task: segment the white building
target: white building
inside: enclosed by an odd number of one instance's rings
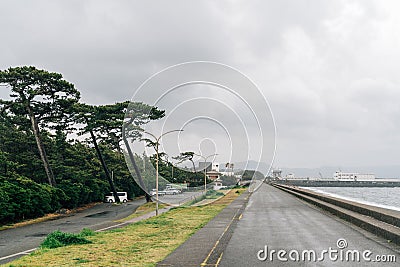
[[[228,171],[227,169],[223,171],[220,171],[221,175],[226,176],[234,176],[234,172],[232,171]]]
[[[370,174],[352,173],[347,173],[339,171],[336,171],[333,176],[333,177],[335,180],[346,181],[364,181],[373,180],[375,179],[375,175],[374,174]]]
[[[214,171],[219,172],[220,168],[219,167],[219,163],[215,162],[213,162],[212,165],[212,171]]]
[[[197,171],[198,170],[204,171],[202,170],[206,169],[206,171],[214,171],[219,172],[220,168],[219,167],[219,163],[215,162],[208,162],[200,161],[199,164]]]

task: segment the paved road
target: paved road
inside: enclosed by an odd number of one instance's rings
[[[96,230],[118,224],[114,221],[128,216],[134,212],[141,204],[145,203],[145,199],[139,199],[120,205],[114,205],[106,203],[99,204],[89,209],[73,214],[70,216],[51,221],[47,221],[42,223],[34,224],[18,228],[0,231],[0,258],[17,253],[35,248],[40,244],[47,234],[53,231],[58,230],[69,232],[78,232],[85,228]],[[0,264],[5,263],[16,258],[16,257],[0,260]]]
[[[310,205],[305,203],[291,195],[268,185],[263,185],[251,197],[241,219],[238,224],[224,252],[219,266],[342,266],[378,266],[380,263],[367,263],[361,257],[360,262],[347,262],[330,260],[328,253],[324,254],[325,260],[320,262],[304,261],[295,262],[289,259],[289,254],[282,255],[282,258],[287,258],[289,262],[284,262],[277,259],[277,254],[273,254],[273,260],[269,257],[264,261],[259,260],[257,256],[258,252],[268,246],[268,254],[273,250],[284,250],[288,253],[292,250],[299,251],[300,257],[304,250],[314,250],[319,258],[322,250],[331,248],[343,252],[337,252],[337,256],[349,250],[357,250],[361,252],[369,250],[373,253],[369,258],[374,259],[376,255],[395,255],[397,263],[393,264],[384,263],[384,266],[397,266],[400,259],[399,246],[387,245],[386,241],[365,232]],[[342,237],[347,241],[348,247],[341,250],[337,246],[337,241]],[[292,252],[292,258],[296,258],[296,252]],[[260,253],[260,258],[266,257],[264,253]],[[332,252],[333,260],[336,254]]]
[[[204,191],[200,190],[199,191],[189,192],[185,191],[182,193],[174,195],[161,195],[159,196],[159,200],[160,202],[175,206],[178,206],[183,204],[194,199],[195,198],[197,198],[204,194]],[[154,195],[153,197],[154,201],[156,199]]]

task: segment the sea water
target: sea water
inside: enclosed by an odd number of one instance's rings
[[[331,196],[361,203],[380,207],[400,211],[400,187],[395,187],[391,188],[387,187],[305,187],[305,189],[309,189],[319,193],[325,194]]]

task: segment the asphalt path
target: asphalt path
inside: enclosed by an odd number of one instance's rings
[[[133,213],[139,206],[145,203],[145,199],[139,199],[119,205],[114,205],[107,203],[98,204],[91,208],[57,219],[35,224],[33,224],[22,227],[0,231],[0,264],[3,264],[24,255],[19,253],[24,252],[28,253],[33,249],[39,246],[40,244],[48,234],[56,230],[75,233],[79,232],[84,228],[88,228],[93,230],[97,230],[109,227],[118,224],[115,221],[126,217]],[[18,254],[13,257],[7,257],[14,254]]]
[[[293,196],[269,185],[263,185],[257,191],[253,193],[244,212],[235,229],[233,234],[224,251],[218,266],[342,266],[398,266],[400,259],[399,246],[387,243],[387,241],[368,233],[309,204],[304,202]],[[352,261],[350,250],[357,251],[361,254],[368,250],[372,253],[366,256],[366,260],[361,256],[360,261]],[[372,262],[378,256],[389,257],[392,254],[396,259],[396,263],[384,263]],[[308,252],[312,250],[316,252],[317,261],[308,260]],[[281,261],[277,255],[278,250],[286,251],[281,254]],[[322,259],[323,249],[332,252],[325,252],[322,260],[318,262],[318,258]],[[298,262],[296,250],[300,254]],[[275,250],[271,257],[271,250]],[[338,245],[339,238],[342,242]],[[305,256],[303,261],[303,251]],[[367,262],[368,258],[372,261]]]
[[[231,203],[227,206],[217,215],[202,228],[193,235],[184,243],[175,250],[162,261],[157,264],[158,267],[168,267],[172,266],[176,267],[207,266],[216,266],[225,247],[243,211],[249,197],[249,192],[244,192]]]
[[[159,196],[159,200],[160,202],[175,206],[179,206],[187,202],[195,199],[201,197],[204,193],[204,191],[200,190],[199,191],[195,191],[191,192],[185,191],[182,193],[174,195],[161,195]],[[154,201],[155,200],[155,196],[153,196]]]

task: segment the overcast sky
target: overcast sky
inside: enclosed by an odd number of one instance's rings
[[[268,101],[275,117],[277,132],[277,146],[275,166],[288,167],[399,165],[400,151],[400,74],[400,1],[299,1],[80,1],[2,1],[0,3],[0,69],[13,66],[30,65],[61,73],[81,91],[83,101],[94,104],[110,103],[130,99],[138,86],[154,73],[174,64],[195,60],[214,61],[229,65],[241,71],[256,83]]]

